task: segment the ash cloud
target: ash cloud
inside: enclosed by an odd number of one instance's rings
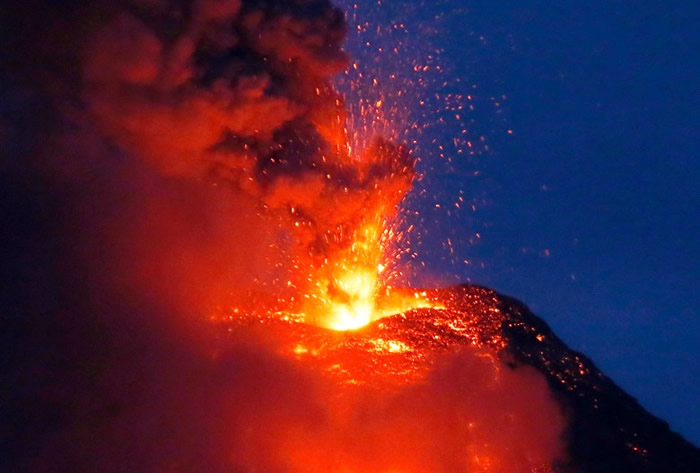
[[[342,14],[325,1],[216,2],[203,0],[182,6],[177,10],[142,5],[119,13],[90,35],[82,57],[84,86],[80,96],[100,134],[129,154],[138,157],[164,175],[218,181],[254,200],[263,216],[276,218],[281,230],[291,235],[293,260],[296,266],[318,266],[336,247],[343,247],[364,215],[376,207],[378,194],[402,196],[412,181],[412,162],[405,151],[380,143],[384,156],[372,151],[363,156],[359,166],[347,152],[342,100],[333,90],[328,79],[346,66],[346,57],[339,47],[346,31]],[[299,287],[310,270],[306,270],[294,286]]]
[[[304,294],[311,273],[322,270],[330,256],[349,246],[355,229],[370,215],[384,213],[390,216],[412,184],[413,160],[404,148],[379,140],[361,156],[351,156],[347,147],[343,101],[328,82],[345,67],[347,58],[341,47],[345,32],[344,15],[326,0],[260,1],[223,0],[169,1],[124,0],[117,2],[75,0],[61,3],[36,1],[3,11],[11,26],[3,39],[2,59],[7,71],[8,95],[27,94],[37,99],[29,126],[39,145],[20,151],[20,168],[29,160],[44,178],[81,191],[92,185],[89,205],[126,205],[128,212],[112,211],[106,226],[121,226],[125,231],[111,228],[101,243],[116,247],[119,261],[134,259],[122,253],[153,242],[140,267],[128,269],[127,273],[168,271],[152,267],[164,262],[156,248],[173,234],[181,233],[185,253],[204,225],[212,232],[213,247],[232,246],[225,257],[202,255],[196,251],[188,259],[218,259],[214,266],[229,266],[230,277],[240,282],[254,281],[248,291],[265,284],[267,292],[286,283]],[[274,251],[248,252],[251,234]],[[177,228],[167,234],[151,223],[161,219]],[[21,136],[26,125],[12,119],[9,127]],[[178,186],[184,193],[182,201],[168,207]],[[146,219],[147,232],[130,232],[134,218],[138,227]],[[217,223],[208,210],[228,206],[229,212],[219,212]],[[90,208],[100,222],[107,209]],[[186,270],[175,261],[171,273]],[[205,188],[214,186],[225,189],[217,193]],[[44,121],[46,129],[40,130],[36,123]],[[161,208],[162,214],[151,214],[153,208]],[[118,220],[129,213],[129,221]]]
[[[494,413],[499,402],[517,405],[511,443],[532,442],[532,436],[542,434],[542,444],[527,446],[543,458],[554,456],[561,418],[542,400],[547,390],[531,375],[506,374],[503,386],[492,392],[483,384],[472,390],[467,379],[445,386],[453,371],[481,376],[477,357],[469,355],[464,368],[449,367],[426,385],[397,398],[370,397],[365,409],[340,422],[328,408],[328,384],[317,376],[253,344],[222,349],[204,320],[216,304],[274,305],[280,283],[301,275],[295,286],[302,287],[306,274],[293,268],[322,265],[323,258],[348,244],[348,236],[367,214],[396,205],[413,180],[413,161],[405,149],[380,140],[359,159],[349,155],[346,145],[342,101],[328,81],[346,65],[341,46],[345,29],[342,14],[325,0],[195,1],[29,1],[0,7],[6,26],[0,34],[0,222],[2,226],[2,386],[0,396],[4,413],[0,438],[6,453],[0,461],[3,471],[91,472],[238,471],[315,471],[329,466],[359,434],[365,439],[352,447],[358,467],[380,472],[369,464],[378,444],[393,452],[407,447],[410,436],[432,436],[425,427],[441,425],[455,408]],[[434,463],[435,455],[452,454],[434,444],[404,465],[409,472],[423,466],[452,471]],[[509,398],[515,389],[527,393],[522,399],[544,404],[543,422],[530,418],[524,403]],[[490,426],[475,438],[491,443],[504,424],[483,418]],[[495,448],[505,465],[515,465],[524,450]],[[317,463],[306,465],[289,451],[306,452]],[[438,431],[447,448],[455,448],[448,429]],[[399,437],[389,435],[387,421],[402,425]],[[385,453],[377,465],[390,466],[393,453]],[[461,401],[471,391],[477,399]]]

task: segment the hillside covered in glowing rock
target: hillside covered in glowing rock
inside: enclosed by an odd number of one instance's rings
[[[251,336],[321,373],[350,391],[359,387],[395,393],[411,385],[421,385],[444,365],[444,358],[459,363],[464,360],[449,358],[466,351],[490,367],[487,371],[497,380],[504,370],[509,372],[536,371],[542,374],[565,419],[562,440],[565,452],[553,464],[533,467],[532,471],[585,472],[700,472],[700,450],[669,429],[668,425],[648,412],[604,374],[584,355],[568,348],[544,322],[518,301],[481,287],[462,286],[457,288],[428,291],[428,299],[441,302],[442,309],[418,309],[378,320],[357,331],[336,332],[277,317],[237,316],[224,323],[228,337]],[[476,395],[489,395],[489,390],[478,387],[484,379],[469,379]],[[473,464],[468,471],[502,471],[499,467]],[[503,403],[488,414],[495,417],[499,409],[506,413],[513,407]],[[448,372],[455,385],[460,383],[458,372]],[[484,372],[467,370],[466,376],[482,376]],[[510,387],[519,391],[522,387],[516,383]],[[474,406],[484,409],[477,401]]]

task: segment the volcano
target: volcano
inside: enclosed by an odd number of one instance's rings
[[[420,293],[434,305],[378,319],[357,330],[337,331],[303,323],[289,314],[258,314],[221,310],[214,319],[214,336],[193,349],[179,330],[170,333],[132,307],[122,307],[135,317],[111,321],[98,313],[74,315],[22,339],[14,356],[23,360],[5,386],[11,388],[6,412],[10,414],[3,441],[11,454],[1,457],[6,472],[196,472],[227,473],[248,471],[306,473],[326,472],[567,473],[688,473],[700,471],[700,450],[669,429],[668,424],[653,416],[600,371],[588,357],[567,347],[540,318],[518,301],[482,287],[462,286]],[[102,319],[97,325],[89,319],[95,314]],[[121,306],[112,302],[110,313]]]
[[[401,207],[405,197],[422,178],[417,137],[432,135],[430,119],[411,124],[413,112],[402,102],[435,64],[417,57],[395,74],[378,55],[365,72],[343,49],[347,30],[372,31],[370,24],[348,24],[346,14],[326,0],[39,0],[0,8],[8,28],[0,30],[0,97],[0,157],[0,215],[2,262],[0,372],[0,471],[26,473],[476,473],[699,472],[700,452],[613,383],[584,355],[571,350],[520,302],[476,286],[418,291],[404,290],[419,256],[415,212]],[[448,106],[439,110],[459,118],[473,108],[458,95],[442,95]],[[334,87],[335,76],[346,71],[351,90],[362,91],[354,104]],[[471,148],[475,138],[464,129],[451,142]],[[399,44],[386,50],[402,60],[407,51]],[[468,205],[461,190],[454,209]],[[390,29],[405,34],[405,24],[393,24]],[[385,81],[373,65],[391,72]]]
[[[251,336],[327,376],[338,385],[365,386],[382,391],[398,391],[408,384],[417,383],[449,354],[467,349],[490,361],[496,369],[514,370],[533,369],[542,375],[564,414],[567,426],[564,431],[565,457],[552,465],[543,465],[531,471],[580,472],[602,473],[609,472],[700,472],[700,450],[670,429],[667,423],[654,416],[598,369],[588,357],[570,348],[554,334],[547,324],[519,301],[486,288],[472,285],[464,285],[455,288],[426,291],[421,294],[440,308],[422,308],[380,319],[356,331],[337,332],[300,323],[289,317],[236,316],[223,323],[227,337]],[[468,471],[493,471],[487,467]],[[501,405],[505,412],[510,406]]]

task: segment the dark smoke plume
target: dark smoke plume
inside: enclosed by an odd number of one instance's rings
[[[348,245],[354,229],[368,217],[396,206],[412,183],[414,163],[405,148],[380,140],[358,157],[348,152],[342,99],[328,81],[347,64],[341,45],[346,31],[342,13],[325,0],[176,0],[68,1],[33,0],[0,5],[0,222],[2,226],[2,291],[0,295],[2,381],[0,391],[2,413],[0,470],[22,472],[134,472],[327,471],[331,458],[321,452],[337,452],[349,432],[366,437],[354,447],[358,464],[367,469],[385,419],[396,420],[409,435],[429,435],[424,426],[443,422],[453,408],[489,412],[519,389],[544,412],[535,420],[518,401],[509,442],[529,441],[537,461],[557,456],[561,418],[542,385],[531,373],[508,374],[503,386],[474,388],[483,395],[464,404],[459,397],[469,391],[466,379],[442,391],[454,365],[420,388],[397,399],[368,398],[367,422],[349,421],[340,434],[329,413],[326,382],[252,343],[222,349],[205,319],[217,304],[247,304],[261,310],[283,297],[300,295],[310,273],[323,267],[326,258]],[[408,471],[435,465],[435,455],[454,455],[448,430],[438,433],[445,442],[406,460]],[[285,448],[307,453],[312,442],[327,445],[313,456],[314,468],[285,455]],[[506,467],[517,463],[525,453],[516,447],[502,450]],[[478,380],[484,369],[473,354],[465,363]],[[388,448],[403,449],[409,441],[400,435]],[[422,399],[436,395],[443,408],[435,409]],[[420,422],[405,417],[404,408],[417,412]],[[391,464],[393,456],[386,452],[378,466]],[[494,432],[486,429],[486,441],[495,442]]]
[[[380,205],[394,207],[409,188],[413,175],[412,161],[405,151],[382,142],[359,157],[348,155],[342,98],[332,88],[328,80],[345,67],[346,58],[340,47],[346,30],[342,13],[325,1],[220,1],[171,2],[135,1],[36,3],[5,12],[11,19],[12,29],[3,58],[21,93],[30,83],[48,94],[50,117],[41,117],[53,124],[45,145],[37,151],[50,173],[61,173],[85,181],[122,172],[154,175],[148,186],[169,188],[174,181],[222,186],[236,203],[247,202],[244,209],[233,208],[229,220],[231,240],[235,240],[236,226],[258,226],[263,240],[286,258],[272,257],[255,261],[259,280],[292,281],[301,289],[313,268],[319,268],[333,251],[348,245],[354,229]],[[276,231],[290,236],[281,240],[270,234]]]

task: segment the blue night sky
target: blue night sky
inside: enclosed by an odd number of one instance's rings
[[[406,6],[404,2],[386,2],[365,19],[382,23],[398,13],[414,31],[434,23],[436,30],[421,39],[442,50],[441,63],[450,65],[445,77],[453,84],[459,78],[464,93],[473,93],[476,108],[468,115],[470,134],[486,136],[488,149],[469,159],[456,160],[451,171],[444,171],[436,154],[424,148],[421,155],[428,195],[414,198],[410,204],[422,213],[426,229],[422,252],[426,267],[414,283],[469,281],[485,285],[523,300],[570,345],[592,357],[602,370],[649,409],[694,443],[700,443],[700,256],[700,161],[696,153],[700,146],[699,94],[700,8],[695,2],[621,1],[452,1]],[[453,202],[459,190],[478,207],[477,212],[448,215],[434,208],[436,202]],[[424,134],[449,144],[462,128],[450,123]],[[449,236],[456,252],[450,261],[470,260],[470,265],[447,262],[444,251],[435,251]],[[361,63],[372,55],[351,38],[347,47]],[[488,98],[507,96],[497,114]]]

